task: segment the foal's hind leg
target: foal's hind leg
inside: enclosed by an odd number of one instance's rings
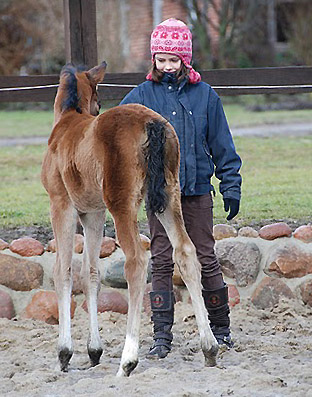
[[[66,372],[73,352],[71,336],[71,315],[70,311],[71,303],[72,281],[72,267],[71,267],[76,219],[77,214],[71,203],[63,198],[58,198],[51,200],[51,218],[54,234],[56,241],[56,262],[54,268],[54,283],[58,299],[59,321],[59,329],[58,354],[61,370]]]
[[[88,309],[89,319],[89,327],[90,329],[88,341],[88,352],[91,363],[93,366],[98,364],[103,351],[103,349],[99,333],[97,314],[97,298],[100,287],[100,275],[98,269],[98,262],[103,233],[103,230],[105,218],[105,211],[102,211],[94,213],[87,213],[79,216],[84,229],[85,239],[84,245],[83,260],[81,271],[81,277],[83,290],[85,294]]]
[[[129,303],[127,325],[126,338],[119,369],[117,376],[129,376],[137,365],[138,361],[139,337],[141,314],[144,290],[145,290],[147,269],[147,256],[141,244],[137,224],[136,214],[131,213],[130,208],[128,213],[117,214],[113,214],[119,242],[126,256],[125,269],[125,274],[128,284]]]
[[[163,214],[156,214],[164,227],[174,249],[174,259],[180,271],[182,277],[189,291],[191,297],[200,336],[201,345],[207,366],[212,366],[216,365],[216,358],[218,350],[218,344],[209,326],[207,314],[202,296],[202,292],[200,270],[200,264],[197,258],[195,248],[186,232],[182,216],[179,193],[177,191],[169,196],[169,202],[167,208]]]

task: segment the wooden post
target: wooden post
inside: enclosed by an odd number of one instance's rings
[[[97,47],[96,14],[96,0],[63,0],[64,10],[65,38],[66,62],[71,62],[76,65],[84,65],[89,68],[90,68],[98,64]]]
[[[267,4],[267,18],[268,36],[268,40],[270,44],[273,48],[277,40],[276,25],[276,15],[275,6],[276,8],[275,0],[269,0]]]

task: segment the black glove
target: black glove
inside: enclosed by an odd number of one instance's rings
[[[236,199],[226,198],[223,199],[224,203],[224,208],[225,212],[228,212],[230,209],[230,212],[226,219],[229,220],[233,219],[238,213],[239,211],[240,204],[240,200]]]

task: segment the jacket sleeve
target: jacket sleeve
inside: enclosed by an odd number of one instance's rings
[[[220,192],[224,198],[240,199],[241,193],[241,183],[242,179],[239,173],[241,165],[241,160],[236,152],[232,137],[226,118],[221,101],[213,89],[210,95],[208,114],[208,144],[213,161],[215,165],[215,176],[221,181],[219,186]]]
[[[143,104],[143,100],[141,91],[139,86],[130,91],[123,99],[120,103],[120,105],[132,103]]]

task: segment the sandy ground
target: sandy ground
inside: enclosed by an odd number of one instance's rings
[[[27,397],[95,396],[99,397],[122,396],[164,396],[177,397],[210,396],[270,397],[289,396],[295,397],[312,396],[312,309],[301,306],[298,302],[286,301],[273,310],[260,311],[247,304],[241,304],[232,309],[232,331],[235,342],[234,349],[219,353],[218,367],[212,368],[204,367],[202,354],[200,350],[198,334],[191,304],[179,302],[176,306],[176,321],[174,327],[174,341],[172,353],[164,360],[149,360],[145,358],[152,341],[151,332],[152,326],[146,314],[142,314],[140,361],[138,366],[129,378],[116,378],[125,335],[126,316],[113,313],[99,314],[100,331],[104,345],[104,353],[99,366],[90,369],[86,347],[88,332],[88,321],[86,313],[78,306],[72,325],[72,333],[74,344],[74,353],[68,374],[60,372],[56,358],[56,345],[59,327],[32,320],[26,320],[18,317],[14,320],[0,319],[0,396]],[[256,135],[265,136],[275,134],[290,135],[299,131],[297,123],[293,128],[268,127],[233,129],[233,135]],[[34,139],[10,140],[0,139],[0,146],[9,146],[19,144],[45,144],[47,137]],[[300,134],[310,134],[312,129],[310,124],[302,125]],[[47,242],[51,237],[51,233],[46,238]]]
[[[56,359],[56,344],[58,333],[58,326],[48,325],[42,322],[17,318],[13,320],[0,319],[0,396],[41,396],[52,397],[61,396],[172,396],[238,396],[242,397],[273,396],[312,396],[312,310],[292,301],[285,301],[272,310],[260,311],[247,304],[242,304],[232,309],[232,330],[235,341],[235,348],[219,354],[218,367],[210,368],[203,367],[203,357],[199,347],[199,339],[191,305],[180,301],[176,306],[176,321],[174,327],[174,343],[172,353],[164,360],[147,360],[145,356],[151,343],[151,324],[147,314],[142,314],[140,361],[138,366],[129,378],[116,378],[125,332],[126,316],[108,312],[99,314],[100,331],[105,347],[101,362],[97,367],[90,368],[86,348],[88,322],[86,313],[78,306],[72,328],[74,344],[74,353],[68,374],[59,371]]]

